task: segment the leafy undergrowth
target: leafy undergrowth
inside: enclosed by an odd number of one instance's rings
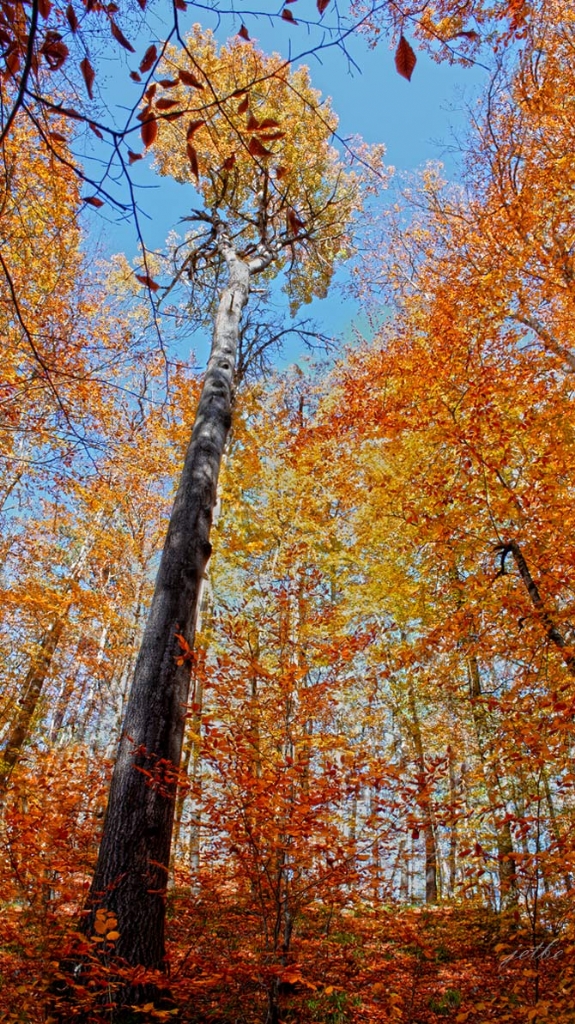
[[[333,904],[322,901],[300,906],[291,918],[282,904],[257,898],[257,890],[215,873],[204,879],[197,894],[181,883],[168,894],[169,984],[179,1017],[167,1001],[163,1006],[151,999],[144,1011],[129,1012],[126,1022],[179,1020],[184,1024],[385,1024],[483,1024],[488,1021],[515,1024],[575,1024],[575,919],[572,896],[551,892],[534,907],[523,900],[520,910],[497,914],[471,898],[431,907],[353,901],[350,890],[333,889]],[[62,965],[78,954],[75,931],[95,859],[95,845],[109,766],[90,761],[81,751],[71,751],[66,759],[49,756],[22,772],[20,788],[14,790],[0,826],[0,1023],[46,1024],[49,1020],[110,1023],[115,996],[114,979],[129,976],[114,963],[116,922],[112,915],[97,922],[95,935],[83,942],[84,977],[75,977],[60,1001],[60,1016],[54,1013],[54,986]],[[293,926],[288,952],[282,949],[286,925]],[[74,785],[78,774],[89,781],[81,787]],[[158,979],[141,977],[137,982],[156,984]]]
[[[534,934],[512,915],[509,920],[472,903],[431,908],[389,906],[376,909],[364,906],[332,912],[325,906],[313,907],[301,918],[287,964],[279,965],[258,946],[258,919],[236,904],[211,915],[203,905],[180,896],[175,929],[179,937],[173,960],[173,991],[182,1009],[183,1020],[198,1024],[208,1021],[251,1024],[265,1020],[269,990],[278,979],[279,1020],[296,1024],[359,1024],[366,1021],[384,1024],[429,1024],[449,1020],[462,1024],[481,1024],[485,1021],[516,1022],[573,1022],[575,1010],[574,935],[570,926]]]
[[[376,909],[368,906],[334,910],[320,904],[307,909],[299,921],[287,960],[266,953],[257,916],[237,901],[215,905],[177,889],[171,896],[171,991],[185,1024],[263,1024],[268,1016],[270,991],[276,992],[278,1021],[288,1024],[435,1024],[451,1020],[457,1024],[482,1024],[486,1021],[571,1024],[575,1018],[575,929],[569,923],[557,930],[534,934],[513,918],[500,917],[471,902],[434,908],[387,906]],[[28,917],[25,935],[18,935],[12,924],[2,925],[0,961],[0,1021],[38,1023],[53,1019],[45,1009],[45,994],[58,966],[56,957],[58,940],[47,944]],[[70,1004],[62,1019],[111,1020],[109,1010],[90,1006],[89,991],[78,989],[79,1005]],[[173,1013],[151,1004],[128,1019],[156,1021],[175,1019]]]

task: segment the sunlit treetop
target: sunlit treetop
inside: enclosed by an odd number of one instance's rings
[[[345,259],[353,252],[352,223],[363,206],[364,190],[384,182],[383,147],[355,150],[356,156],[344,163],[331,142],[338,122],[330,106],[311,85],[307,68],[292,70],[279,55],[266,56],[252,43],[237,37],[220,48],[212,33],[195,26],[182,51],[169,46],[158,72],[159,81],[146,90],[147,105],[141,113],[143,142],[155,149],[157,170],[182,182],[191,182],[203,200],[203,210],[191,210],[192,219],[211,225],[213,253],[218,221],[225,222],[227,234],[243,259],[265,250],[273,255],[274,273],[285,268],[292,308],[326,292],[337,261]],[[211,252],[209,243],[203,243],[202,258]]]

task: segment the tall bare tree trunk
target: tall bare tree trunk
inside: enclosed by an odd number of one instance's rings
[[[228,267],[228,283],[222,291],[216,315],[211,353],[180,483],[172,511],[152,601],[133,678],[110,791],[99,855],[89,898],[89,912],[82,927],[91,934],[95,911],[102,906],[114,912],[118,921],[117,954],[132,965],[163,969],[165,957],[165,902],[175,804],[190,680],[190,650],[193,644],[201,585],[211,551],[210,536],[220,466],[231,422],[232,392],[241,316],[248,299],[250,276],[271,263],[271,253],[244,262],[223,233],[219,237],[219,250]],[[133,999],[134,991],[126,989],[124,996]]]

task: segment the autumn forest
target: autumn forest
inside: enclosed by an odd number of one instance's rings
[[[0,0],[0,587],[0,1022],[36,1024],[442,1024],[572,1024],[575,1019],[575,531],[575,421],[575,10],[570,0],[210,0]],[[429,55],[436,70],[483,68],[481,96],[467,107],[456,176],[435,160],[406,176],[387,164],[383,120],[380,145],[340,133],[337,106],[314,85],[314,59],[338,59],[341,76],[352,68],[351,41],[359,36],[409,89]],[[150,244],[138,183],[141,171],[188,196],[161,246]],[[339,340],[307,312],[321,301],[359,311],[353,327]],[[129,226],[137,253],[110,252],[100,241],[112,223]],[[263,23],[276,29],[275,51],[258,42]]]

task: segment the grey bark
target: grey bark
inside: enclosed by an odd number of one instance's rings
[[[90,934],[96,908],[105,907],[117,914],[119,936],[115,951],[130,964],[162,969],[165,961],[164,928],[168,868],[191,667],[176,634],[182,635],[191,649],[193,643],[201,585],[211,551],[210,534],[221,460],[231,423],[233,383],[241,316],[248,299],[250,277],[272,262],[272,252],[247,261],[241,260],[224,234],[220,232],[219,249],[228,267],[228,283],[221,293],[215,320],[211,353],[183,471],[171,515],[152,602],[135,669],[113,775],[97,865],[93,879],[84,929]]]

